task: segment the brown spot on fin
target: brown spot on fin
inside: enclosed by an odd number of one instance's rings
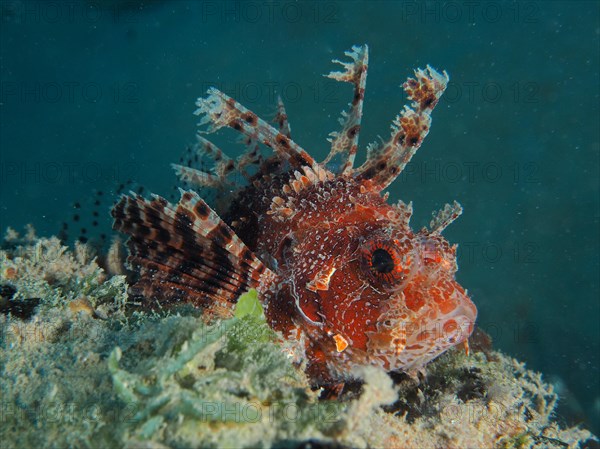
[[[291,139],[291,131],[287,115],[284,104],[280,96],[278,96],[277,112],[272,122],[277,123],[279,132],[285,136]]]
[[[396,226],[401,227],[409,227],[410,219],[413,213],[412,201],[407,204],[400,200],[392,209],[388,211],[386,215],[388,219],[395,223]]]
[[[208,132],[213,132],[223,127],[228,126],[256,141],[260,142],[273,149],[280,158],[288,162],[292,167],[299,168],[304,165],[311,167],[315,172],[325,170],[302,148],[282,132],[277,130],[230,97],[215,88],[210,88],[207,92],[209,96],[196,100],[198,108],[195,113],[203,117],[198,125],[209,125]]]
[[[132,288],[132,293],[168,303],[183,301],[199,305],[209,305],[216,301],[219,306],[231,306],[244,291],[269,284],[275,276],[246,246],[239,238],[194,191],[183,191],[179,203],[175,205],[156,195],[150,201],[138,195],[122,196],[111,212],[114,219],[113,228],[129,235],[128,245],[130,252],[128,260],[132,268],[140,272],[140,279]]]
[[[406,106],[393,122],[391,136],[387,142],[369,144],[367,154],[367,158],[364,164],[355,171],[355,177],[360,180],[370,180],[381,190],[385,189],[404,169],[421,145],[429,131],[431,122],[431,112],[437,104],[447,85],[449,79],[447,73],[441,74],[428,65],[425,71],[420,69],[415,71],[415,78],[410,78],[402,85],[412,102],[410,107]]]
[[[224,179],[222,179],[218,176],[207,172],[190,167],[177,164],[171,164],[172,168],[175,170],[176,174],[181,181],[197,187],[207,187],[220,188],[224,183]]]
[[[439,234],[449,225],[454,221],[462,214],[463,210],[461,205],[456,201],[454,201],[453,204],[446,204],[444,208],[434,213],[434,217],[430,223],[430,234]]]
[[[354,86],[354,93],[349,112],[343,111],[339,121],[343,129],[339,132],[331,132],[329,140],[332,143],[330,152],[326,158],[321,164],[324,166],[331,161],[335,155],[340,154],[341,156],[339,173],[351,173],[357,149],[361,123],[368,64],[368,48],[366,44],[361,46],[353,46],[351,51],[346,51],[345,55],[351,58],[353,62],[344,62],[337,60],[332,61],[340,64],[344,67],[344,71],[338,72],[331,72],[327,77],[344,82],[351,82]]]
[[[200,135],[197,135],[197,141],[190,151],[192,153],[188,159],[187,164],[171,164],[181,181],[196,187],[209,187],[222,190],[226,188],[230,188],[234,183],[227,177],[237,170],[241,172],[239,164],[234,160],[229,157],[218,147]],[[192,166],[192,162],[200,161],[205,156],[212,159],[213,166],[210,172],[198,169]]]
[[[252,179],[252,175],[247,169],[251,167],[258,167],[264,160],[260,150],[258,142],[252,138],[247,136],[243,136],[242,143],[247,147],[244,153],[240,155],[236,161],[236,168],[242,175],[248,179]]]

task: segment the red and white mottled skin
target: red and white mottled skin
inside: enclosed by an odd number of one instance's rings
[[[359,132],[368,57],[366,49],[354,47],[352,64],[343,64],[346,71],[330,74],[333,78],[354,83],[355,93],[350,112],[342,117],[343,131],[332,135],[332,150],[323,163],[317,164],[300,148],[306,158],[300,169],[273,176],[262,176],[238,196],[225,219],[242,239],[277,275],[277,281],[269,280],[259,286],[271,326],[290,338],[307,337],[308,372],[318,383],[352,378],[355,366],[374,364],[386,369],[414,372],[451,347],[466,340],[472,332],[477,311],[463,288],[455,281],[457,251],[439,233],[463,211],[457,203],[445,207],[431,223],[431,228],[414,233],[409,226],[411,207],[404,204],[390,205],[381,191],[394,180],[417,150],[429,130],[430,115],[446,85],[447,79],[430,68],[416,71],[416,77],[403,85],[413,102],[395,121],[389,141],[369,151],[367,162],[355,170],[352,166]],[[226,99],[219,118],[227,117],[227,125],[239,129],[236,116],[250,123],[255,119],[240,105]],[[271,146],[273,140],[286,142],[286,137],[265,138],[260,124],[246,134]],[[345,154],[338,175],[327,171],[325,163],[340,153]],[[385,272],[393,265],[390,273],[382,273],[372,266],[376,250]],[[282,149],[287,153],[290,147],[286,144]]]
[[[453,278],[457,269],[455,248],[436,232],[431,233],[425,229],[415,233],[409,228],[410,208],[402,203],[397,206],[388,204],[378,191],[369,189],[370,182],[358,182],[352,177],[341,176],[305,187],[290,195],[295,206],[293,215],[282,220],[275,214],[265,213],[271,205],[272,193],[268,187],[241,196],[234,205],[237,217],[254,212],[259,218],[257,223],[237,221],[232,227],[262,260],[268,260],[278,276],[276,281],[270,280],[258,287],[265,306],[267,318],[272,327],[291,339],[307,336],[308,373],[321,383],[352,378],[354,366],[374,364],[389,370],[416,371],[449,348],[466,340],[472,331],[477,312],[464,290]],[[393,257],[393,269],[388,273],[380,273],[370,265],[377,250],[383,250]],[[278,182],[272,181],[272,190],[281,192]]]
[[[392,206],[382,192],[398,176],[421,145],[431,126],[431,113],[447,85],[448,77],[430,68],[419,70],[403,84],[411,102],[394,121],[389,141],[368,145],[366,162],[353,169],[359,134],[368,62],[367,46],[355,47],[345,54],[353,61],[340,63],[345,70],[329,74],[330,78],[353,84],[354,94],[349,111],[341,116],[342,131],[331,134],[331,152],[320,164],[291,139],[283,104],[279,104],[275,128],[217,89],[210,89],[206,98],[198,99],[198,113],[211,132],[227,126],[244,134],[249,151],[235,162],[203,138],[199,139],[198,150],[213,157],[216,163],[214,174],[181,165],[173,166],[182,180],[198,186],[216,188],[221,192],[232,187],[226,176],[236,170],[248,176],[250,184],[237,190],[219,217],[194,191],[184,192],[176,206],[157,196],[151,202],[138,196],[124,196],[113,209],[114,228],[129,234],[130,264],[141,273],[133,291],[149,298],[158,297],[165,303],[185,301],[215,309],[230,310],[240,293],[251,287],[257,288],[269,324],[286,338],[303,344],[307,360],[307,371],[316,385],[334,384],[355,377],[357,366],[376,365],[385,369],[415,372],[451,347],[467,340],[472,331],[477,311],[464,289],[455,280],[457,251],[440,234],[463,211],[456,202],[439,211],[427,228],[415,232],[408,226],[413,207],[401,202]],[[271,148],[275,155],[263,161],[256,148],[259,142]],[[246,166],[259,165],[256,175],[247,175]],[[329,168],[333,160],[338,160],[337,171]]]

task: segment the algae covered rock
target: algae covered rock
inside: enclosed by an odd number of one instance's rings
[[[172,447],[246,447],[269,446],[283,439],[306,439],[332,432],[340,419],[338,411],[343,407],[338,404],[318,402],[316,393],[311,391],[304,373],[294,367],[264,321],[252,315],[244,315],[207,326],[200,321],[171,335],[178,343],[172,346],[166,345],[151,355],[149,364],[136,365],[137,353],[114,348],[108,362],[116,389],[124,402],[135,405],[136,413],[127,427],[128,444],[135,445],[145,441],[158,441]],[[176,321],[177,328],[182,318],[171,318],[166,321]],[[125,369],[120,365],[129,365],[131,369]]]
[[[201,311],[187,306],[160,312],[145,312],[128,300],[125,276],[108,276],[84,244],[69,250],[56,239],[39,239],[32,235],[30,239],[8,242],[0,252],[0,282],[3,301],[0,316],[0,390],[2,397],[0,440],[3,448],[42,447],[88,447],[92,448],[309,447],[462,448],[466,447],[529,448],[591,447],[594,437],[585,429],[560,427],[553,413],[558,396],[539,374],[527,370],[523,364],[489,348],[474,347],[471,356],[456,348],[433,361],[419,378],[369,368],[355,374],[360,381],[348,386],[336,400],[319,400],[319,392],[310,386],[302,368],[302,354],[268,327],[254,291],[241,297],[233,317],[207,322]]]

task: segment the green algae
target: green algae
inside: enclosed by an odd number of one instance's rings
[[[234,316],[240,319],[247,316],[254,317],[258,319],[264,319],[264,314],[262,306],[258,298],[257,292],[255,289],[251,289],[250,291],[244,294],[239,298],[235,308]]]
[[[163,354],[156,354],[151,369],[125,371],[118,366],[123,354],[118,346],[111,354],[108,363],[115,387],[124,402],[134,404],[137,411],[127,429],[130,444],[148,440],[158,440],[172,447],[241,447],[270,446],[282,437],[304,439],[316,436],[321,437],[331,432],[341,418],[342,404],[318,402],[316,393],[311,391],[306,377],[290,361],[276,341],[276,334],[267,326],[255,293],[245,294],[233,318],[209,325],[199,322],[197,327],[175,351],[168,350]]]
[[[499,447],[580,447],[594,437],[584,429],[560,427],[552,414],[558,396],[539,374],[527,370],[523,364],[496,351],[475,349],[468,358],[461,350],[451,350],[427,366],[427,375],[419,380],[401,375],[390,376],[370,366],[355,374],[365,383],[337,400],[318,400],[319,391],[313,391],[298,361],[297,350],[268,327],[255,291],[242,296],[232,318],[205,323],[200,310],[185,306],[158,313],[141,311],[129,301],[124,276],[107,276],[85,244],[68,250],[56,239],[31,239],[6,246],[0,253],[0,283],[16,290],[9,302],[39,298],[39,305],[27,319],[0,313],[0,391],[2,395],[0,438],[2,449],[27,447],[96,448],[296,447],[307,441],[334,447]],[[73,307],[84,297],[86,307]]]

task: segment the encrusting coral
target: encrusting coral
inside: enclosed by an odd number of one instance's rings
[[[470,447],[522,448],[585,447],[597,439],[583,428],[562,428],[552,418],[557,396],[541,376],[515,360],[474,341],[472,354],[468,356],[461,350],[451,350],[428,365],[426,375],[417,380],[403,374],[389,375],[374,367],[355,374],[362,379],[336,400],[318,400],[319,392],[312,390],[300,363],[303,356],[268,327],[254,291],[241,297],[233,318],[206,323],[201,311],[187,306],[160,312],[141,312],[128,301],[125,276],[108,276],[97,263],[88,246],[79,244],[71,252],[55,238],[20,238],[12,231],[0,252],[0,284],[2,291],[0,322],[0,353],[2,408],[0,439],[3,448],[36,447],[117,447],[142,448],[247,447],[307,447],[308,442],[321,447],[459,448]]]

